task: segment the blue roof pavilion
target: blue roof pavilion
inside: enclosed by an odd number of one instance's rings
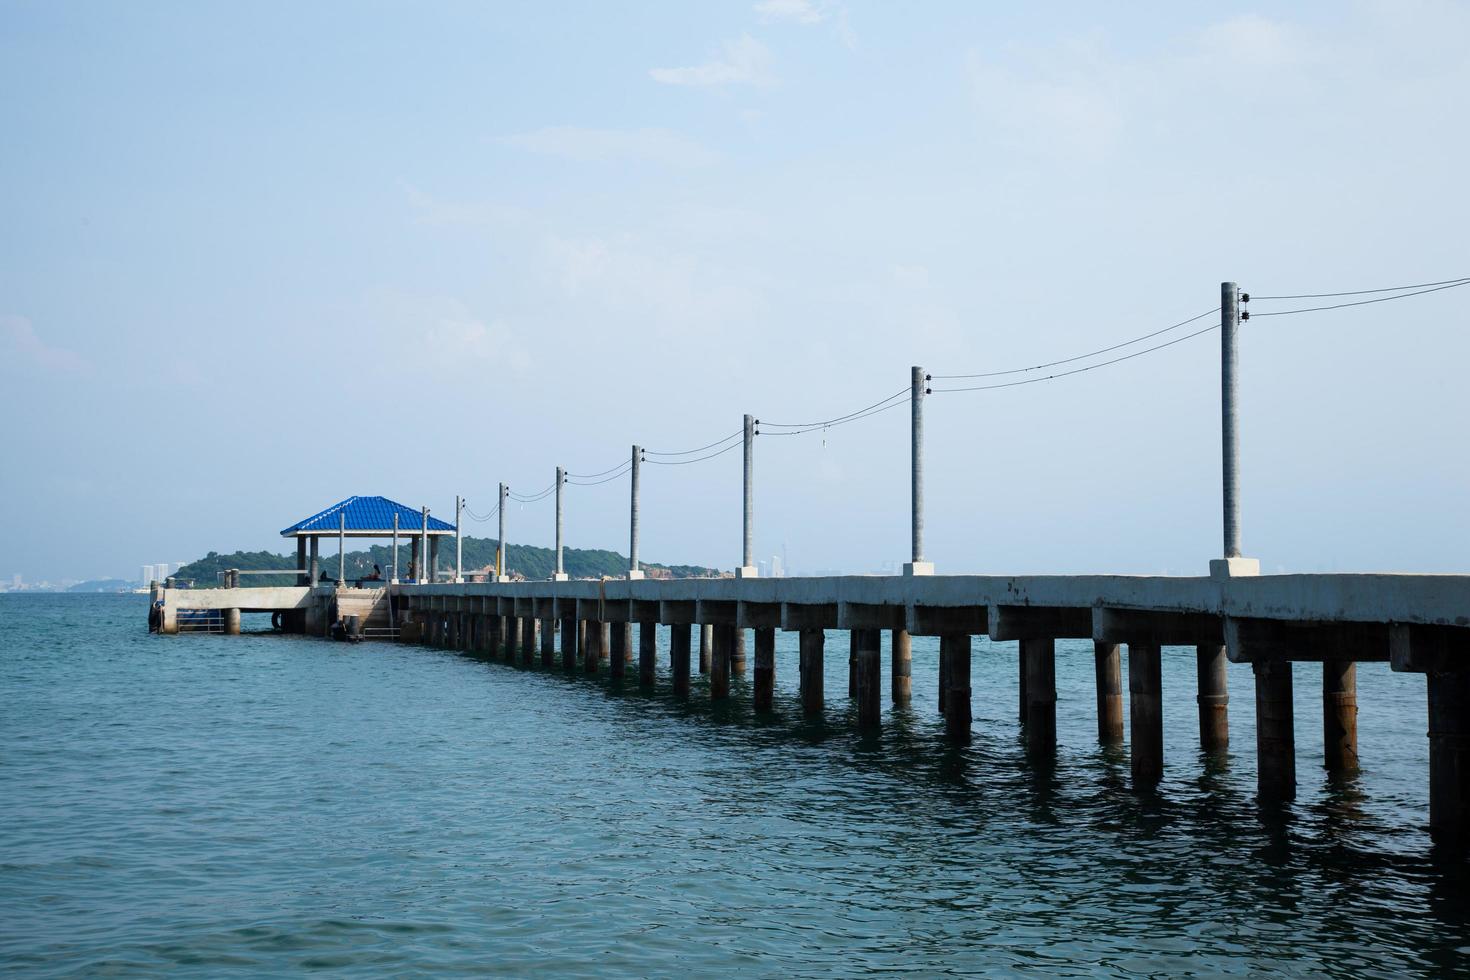
[[[394,532],[394,516],[398,518],[398,533],[404,537],[423,534],[423,515],[421,511],[380,496],[352,496],[281,531],[281,536],[303,538],[344,534],[350,537],[391,537]],[[457,532],[454,525],[430,515],[427,530],[430,536],[452,536]]]

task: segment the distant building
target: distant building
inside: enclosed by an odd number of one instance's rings
[[[774,555],[770,561],[771,577],[776,578],[781,578],[785,576],[784,565],[781,555]]]
[[[12,588],[17,589],[21,589],[23,582],[21,573],[14,573],[12,579]]]

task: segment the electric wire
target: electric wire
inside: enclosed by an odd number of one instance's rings
[[[469,515],[471,519],[480,522],[484,522],[489,520],[495,516],[499,509],[499,503],[487,514],[482,516],[477,514],[466,505],[463,508],[465,513]]]
[[[1470,281],[1470,276],[1456,279],[1405,285],[1401,286],[1327,293],[1279,295],[1251,295],[1252,300],[1279,300],[1327,298],[1421,289],[1428,287],[1463,284]]]
[[[743,438],[742,440],[710,454],[691,459],[677,460],[646,460],[644,461],[655,465],[676,466],[697,463],[715,458],[744,445]]]
[[[911,387],[906,386],[897,392],[859,410],[831,419],[813,422],[795,423],[783,423],[759,421],[758,425],[765,428],[790,428],[809,429],[827,426],[854,418],[897,398],[911,393]]]
[[[628,474],[631,470],[631,460],[620,471],[598,479],[586,481],[575,481],[569,480],[569,484],[577,486],[595,486],[616,480]]]
[[[1284,315],[1331,310],[1379,303],[1470,285],[1470,278],[1438,286],[1395,295],[1324,306],[1286,310],[1261,312],[1250,311],[1249,318]]]
[[[1033,366],[972,374],[944,375],[931,375],[934,380],[960,380],[1002,376],[1029,372],[1075,362],[1104,354],[1130,346],[1188,325],[1219,311],[1218,306],[1183,321],[1124,342],[1087,353]]]
[[[568,472],[564,475],[570,480],[581,479],[591,479],[603,476],[623,467],[631,465],[629,459],[625,459],[616,465],[605,470],[590,474],[577,474]]]
[[[828,424],[816,425],[806,428],[789,431],[769,432],[758,432],[762,436],[787,436],[800,435],[819,430],[823,431],[874,416],[910,403],[903,401],[896,401],[882,407],[869,410],[861,414]]]
[[[1119,363],[1157,351],[1219,329],[1220,324],[1215,324],[1161,344],[1102,362],[1048,375],[1001,383],[953,388],[932,388],[932,393],[949,393],[1001,389],[1055,380]]]
[[[707,451],[723,444],[734,438],[743,435],[743,428],[725,437],[707,445],[694,449],[675,452],[643,450],[645,456],[658,456],[671,457],[688,456]]]

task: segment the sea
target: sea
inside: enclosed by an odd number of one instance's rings
[[[975,641],[973,742],[948,746],[936,707],[937,643],[913,639],[913,702],[893,708],[886,693],[881,732],[859,734],[846,693],[846,636],[828,634],[826,715],[810,722],[798,711],[795,635],[778,634],[776,712],[752,712],[749,668],[717,706],[698,675],[687,703],[672,698],[663,635],[657,686],[512,665],[466,654],[393,643],[340,644],[270,633],[268,620],[246,616],[244,636],[148,634],[146,596],[0,595],[0,974],[7,976],[274,976],[316,971],[335,976],[700,976],[845,977],[868,975],[1435,977],[1470,972],[1470,878],[1464,853],[1429,837],[1425,679],[1373,663],[1358,667],[1361,773],[1341,779],[1323,771],[1319,667],[1295,666],[1298,798],[1284,807],[1255,801],[1253,682],[1248,666],[1229,666],[1231,749],[1213,757],[1199,751],[1193,649],[1164,649],[1165,776],[1155,791],[1131,789],[1127,748],[1097,744],[1091,644],[1057,643],[1057,753],[1028,759],[1018,723],[1016,644]]]

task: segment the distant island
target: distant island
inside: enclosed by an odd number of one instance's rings
[[[296,556],[263,551],[222,554],[212,551],[202,558],[186,564],[172,575],[179,583],[192,582],[196,588],[214,588],[224,570],[278,569],[295,567]],[[629,558],[613,551],[566,548],[563,553],[564,571],[572,578],[618,577],[627,574]],[[555,567],[555,549],[511,544],[506,549],[506,573],[533,580],[550,579]],[[346,552],[346,579],[355,580],[371,573],[375,564],[381,567],[385,580],[392,574],[392,545],[374,545],[367,549]],[[464,572],[494,568],[497,539],[466,537],[462,540]],[[720,570],[696,565],[666,565],[644,562],[640,565],[650,577],[686,578],[719,577]],[[446,538],[440,542],[438,560],[440,578],[453,577],[455,556],[454,539]],[[319,560],[321,574],[335,578],[338,571],[338,558],[331,539],[325,536]],[[294,585],[294,575],[251,575],[240,583],[247,586]],[[410,554],[410,544],[399,544],[399,575],[407,575]],[[90,588],[77,587],[74,591],[108,591],[97,587],[100,583],[82,583]]]

